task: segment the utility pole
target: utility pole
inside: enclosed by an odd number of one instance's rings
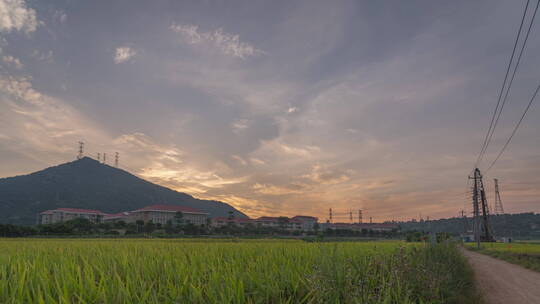
[[[119,153],[117,152],[115,152],[115,167],[118,167],[119,161]]]
[[[83,153],[84,146],[84,142],[80,141],[78,142],[79,144],[79,151],[77,156],[77,160],[79,160],[83,158],[84,152]]]
[[[503,204],[501,199],[499,190],[498,179],[494,179],[495,189],[495,196],[494,213],[498,215],[502,215],[506,212],[504,212]]]
[[[466,212],[462,209],[460,213],[461,213],[461,218],[462,216],[464,227],[464,231],[463,229],[464,236],[467,233],[468,229],[467,221],[465,213]]]
[[[486,197],[481,173],[479,169],[475,168],[473,177],[468,177],[474,181],[473,188],[473,229],[478,248],[480,248],[480,241],[492,242],[494,240],[492,234],[492,230],[489,221],[489,212],[488,205]]]

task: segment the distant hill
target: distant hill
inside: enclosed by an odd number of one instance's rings
[[[91,209],[97,209],[109,213],[132,210],[154,204],[168,204],[192,207],[209,213],[211,217],[227,216],[229,211],[233,211],[238,218],[247,216],[224,202],[197,199],[187,194],[175,191],[152,183],[139,178],[125,171],[101,163],[88,157],[79,160],[63,164],[40,171],[26,175],[6,178],[0,178],[0,223],[25,224],[35,224],[37,215],[41,211],[63,207]]]
[[[495,215],[490,216],[491,225],[496,236],[511,236],[517,238],[525,238],[540,239],[540,214],[530,213]],[[412,230],[428,232],[445,232],[458,235],[466,230],[472,230],[472,218],[465,219],[457,217],[452,218],[426,221],[413,221],[398,223],[403,231],[412,231]]]

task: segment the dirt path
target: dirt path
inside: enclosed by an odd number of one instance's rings
[[[467,250],[463,250],[464,254],[468,259],[475,272],[475,277],[477,284],[485,299],[487,304],[495,304],[500,303],[511,304],[540,303],[540,273],[497,259],[481,254],[473,252]]]

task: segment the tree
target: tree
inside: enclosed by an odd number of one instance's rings
[[[155,225],[152,221],[148,221],[144,226],[144,231],[147,233],[152,233],[156,228],[156,223]]]
[[[136,224],[137,231],[138,233],[142,232],[144,225],[144,221],[142,220],[137,220],[135,224]]]
[[[287,217],[281,216],[278,219],[279,226],[281,229],[285,229],[286,225],[288,224],[289,220]]]
[[[184,217],[183,213],[181,211],[177,211],[179,212],[176,212],[174,218],[175,218],[175,222],[177,227],[180,226],[182,226],[184,223],[183,217]]]

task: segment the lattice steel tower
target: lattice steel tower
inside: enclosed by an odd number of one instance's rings
[[[502,201],[500,195],[498,183],[498,179],[494,179],[495,189],[495,196],[494,213],[498,215],[501,215],[505,213],[504,210]]]
[[[489,210],[484,187],[480,170],[477,168],[475,168],[473,177],[468,178],[473,179],[473,230],[478,247],[481,241],[486,242],[490,242],[494,241],[493,234],[489,219]]]

